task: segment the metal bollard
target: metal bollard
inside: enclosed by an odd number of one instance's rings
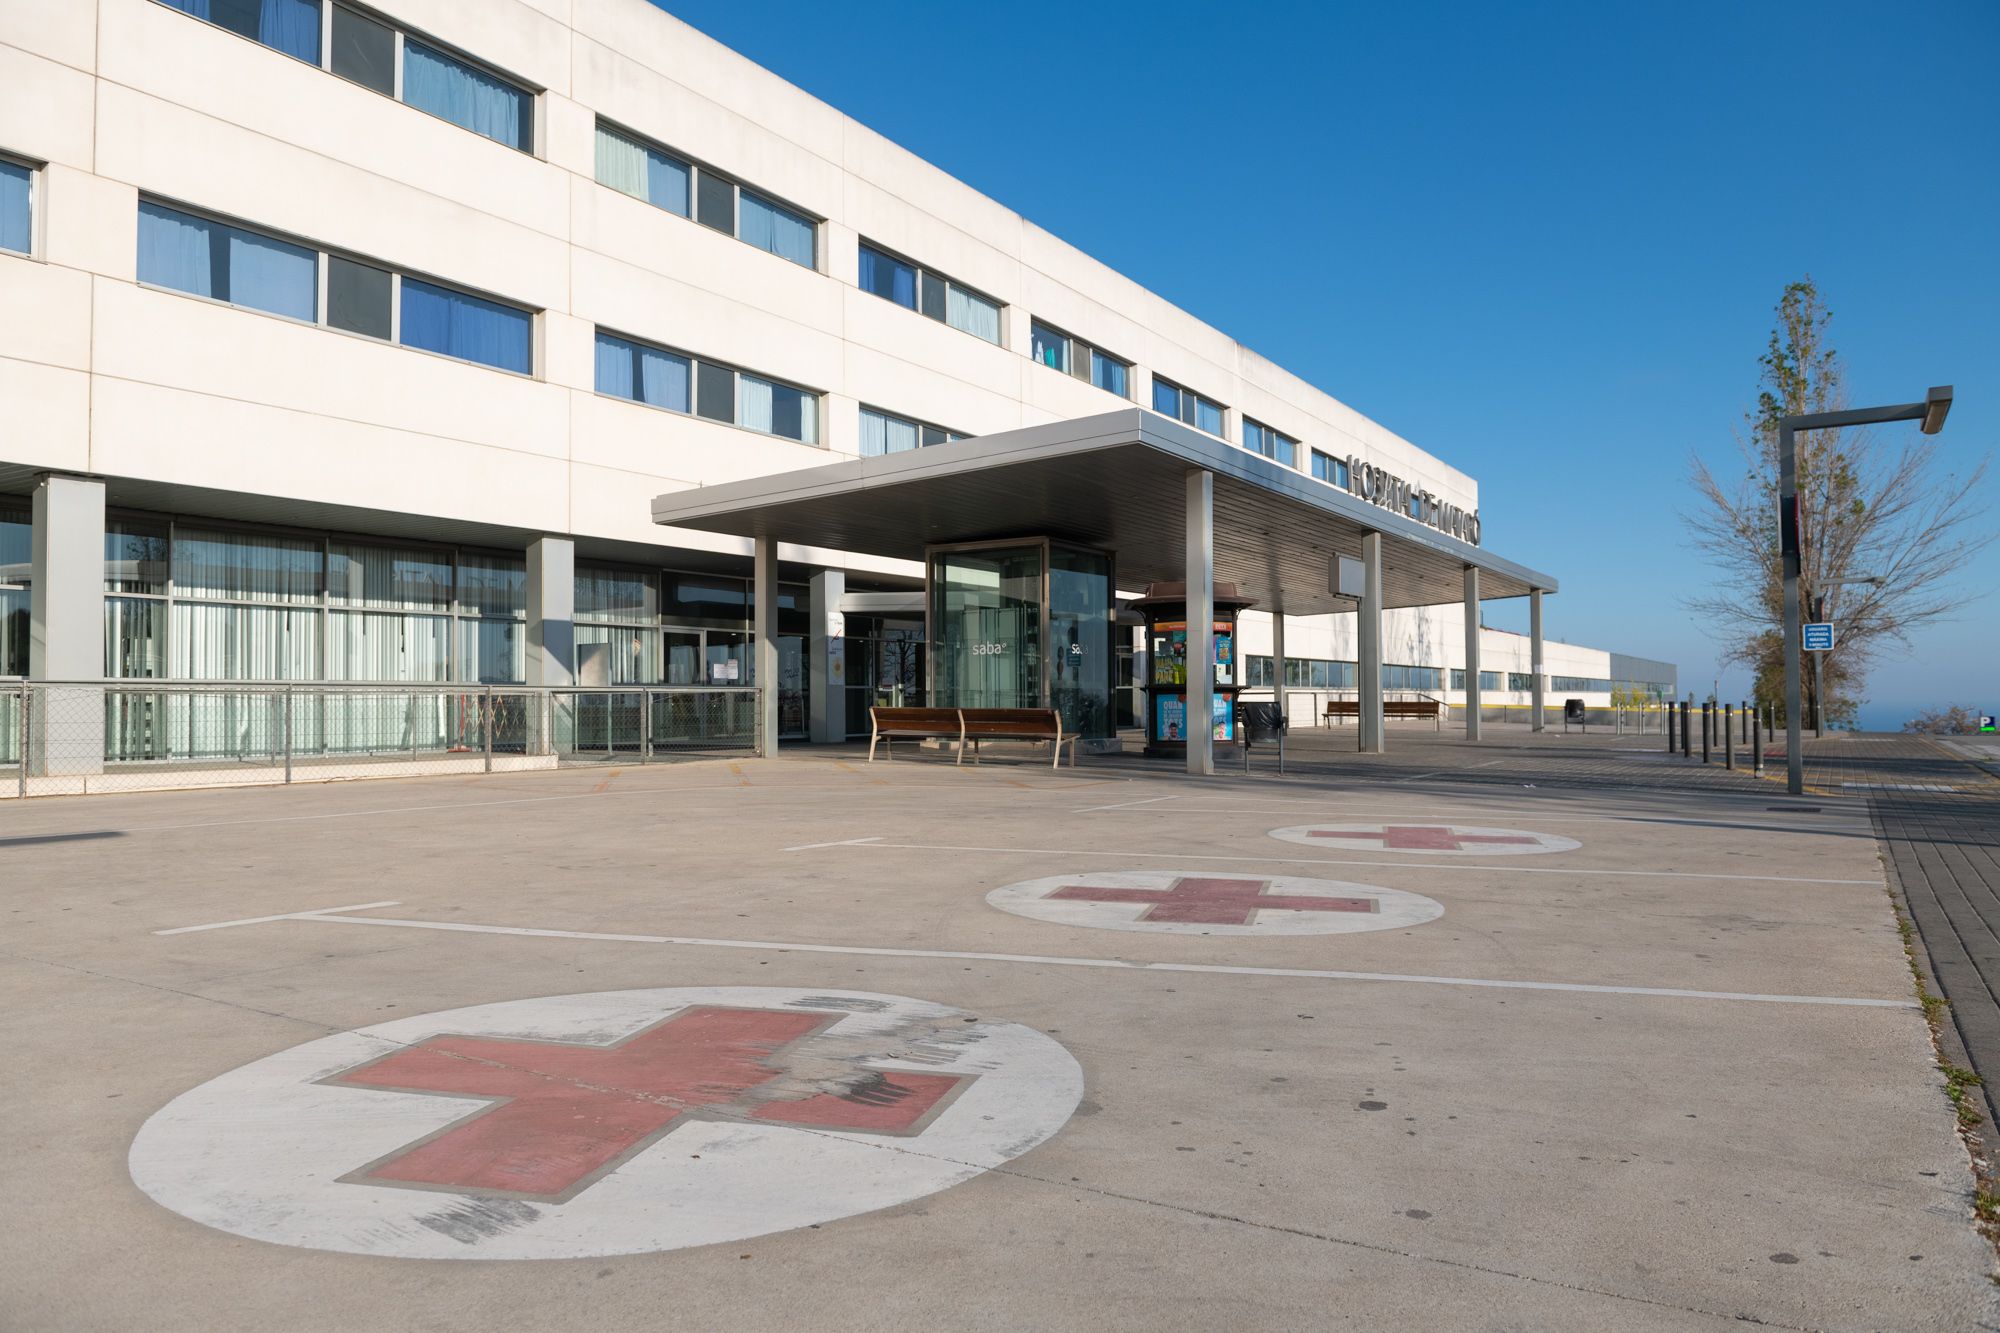
[[[1681,754],[1684,759],[1691,757],[1690,721],[1691,699],[1681,701],[1679,706],[1681,749]]]
[[[1725,768],[1731,771],[1734,767],[1734,752],[1736,737],[1736,719],[1734,705],[1723,704],[1723,728]]]
[[[1763,746],[1759,738],[1761,728],[1758,717],[1753,716],[1750,723],[1750,742],[1754,773],[1761,775],[1763,768]],[[1761,714],[1761,707],[1756,711]]]
[[[1705,765],[1711,762],[1712,725],[1712,705],[1705,700],[1702,706],[1702,760]]]
[[[1666,704],[1665,721],[1666,749],[1669,755],[1673,754],[1676,748],[1674,732],[1674,720],[1675,708],[1671,701]]]

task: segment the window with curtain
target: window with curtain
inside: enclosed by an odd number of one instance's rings
[[[532,315],[526,310],[407,277],[401,282],[401,344],[522,374],[532,373]]]
[[[1098,350],[1091,349],[1091,379],[1096,386],[1122,397],[1129,397],[1128,378],[1129,365]]]
[[[1035,320],[1031,326],[1031,357],[1043,365],[1068,373],[1071,366],[1070,337]]]
[[[859,286],[865,291],[911,310],[917,309],[916,280],[917,271],[915,267],[874,248],[863,242],[859,251]]]
[[[320,62],[320,0],[163,0],[169,6],[317,66]]]
[[[691,411],[691,359],[600,331],[596,337],[596,387],[598,392],[682,413]]]
[[[402,100],[406,103],[513,148],[526,152],[532,149],[532,97],[525,90],[414,39],[404,37]]]
[[[863,457],[882,456],[893,453],[913,450],[919,447],[919,423],[863,407],[860,412],[860,452]]]
[[[417,548],[376,546],[338,541],[329,544],[327,559],[327,598],[332,605],[448,613],[453,605],[453,571],[450,553]]]
[[[1155,376],[1153,390],[1154,410],[1173,417],[1208,433],[1221,436],[1223,428],[1223,407],[1214,401]]]
[[[1313,450],[1311,456],[1312,475],[1316,478],[1344,488],[1348,485],[1349,478],[1348,467],[1345,461],[1317,450]]]
[[[30,632],[30,586],[32,563],[31,509],[24,503],[0,501],[0,676],[23,677],[28,671]],[[0,717],[8,716],[0,709]]]
[[[599,121],[596,133],[596,181],[684,217],[690,214],[691,165]]]
[[[737,423],[749,429],[809,443],[818,443],[818,396],[807,391],[742,372],[737,377],[738,407]]]
[[[145,201],[139,205],[137,273],[138,281],[306,321],[317,320],[317,252],[291,243]]]
[[[526,612],[526,562],[521,556],[460,553],[456,581],[460,639],[459,679],[489,684],[519,683],[525,679]]]
[[[0,249],[23,254],[31,254],[33,237],[32,220],[32,190],[35,173],[25,165],[0,158]]]
[[[172,574],[175,593],[181,597],[286,603],[318,603],[323,585],[323,548],[318,539],[182,527],[176,531],[172,551]]]
[[[738,237],[746,243],[808,268],[815,268],[815,223],[810,219],[744,188],[740,194],[738,213]]]
[[[653,573],[598,566],[578,566],[574,575],[574,607],[576,619],[650,624],[657,622],[658,580]]]
[[[995,344],[1000,341],[1000,306],[994,302],[960,287],[952,283],[948,289],[945,322],[950,326]]]
[[[1243,422],[1244,446],[1248,449],[1290,467],[1295,465],[1297,441],[1271,428],[1246,417]]]

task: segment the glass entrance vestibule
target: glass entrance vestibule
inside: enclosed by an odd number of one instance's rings
[[[930,547],[926,554],[926,601],[930,622],[929,694],[932,704],[945,707],[1055,707],[1065,728],[1088,740],[1106,740],[1116,735],[1114,688],[1116,665],[1114,562],[1108,553],[1042,537]]]

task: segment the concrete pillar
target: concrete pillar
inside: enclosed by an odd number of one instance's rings
[[[1214,684],[1213,475],[1205,470],[1190,470],[1186,480],[1187,705],[1186,728],[1186,770],[1194,775],[1214,774],[1213,713]]]
[[[1357,664],[1359,749],[1365,753],[1386,753],[1386,743],[1382,702],[1382,607],[1383,595],[1381,533],[1367,533],[1362,540],[1363,594],[1357,607]]]
[[[1480,572],[1477,567],[1468,566],[1464,571],[1465,667],[1465,736],[1470,743],[1481,740],[1480,639]]]
[[[105,675],[104,617],[105,489],[101,481],[50,475],[38,484],[32,496],[30,647],[29,678],[63,683],[101,681]],[[38,691],[39,706],[30,722],[33,752],[30,769],[46,776],[75,776],[102,772],[104,751],[104,691],[100,685],[83,685]]]
[[[537,686],[566,686],[574,683],[575,654],[574,645],[575,574],[574,543],[566,538],[544,536],[529,545],[526,555],[526,611],[527,615],[526,684]]]
[[[840,609],[845,580],[844,571],[824,570],[812,573],[809,583],[810,636],[809,657],[810,738],[815,744],[844,743],[847,733],[844,618]]]
[[[1530,593],[1531,687],[1531,730],[1540,733],[1545,730],[1545,701],[1546,685],[1544,661],[1543,606],[1543,590],[1533,588]]]
[[[759,690],[757,752],[762,758],[776,755],[778,730],[778,674],[777,631],[779,597],[776,542],[769,538],[754,538],[753,575],[754,682]]]
[[[1286,674],[1285,617],[1282,611],[1274,607],[1272,611],[1272,664],[1274,687],[1274,697],[1280,718],[1288,720],[1288,710]]]

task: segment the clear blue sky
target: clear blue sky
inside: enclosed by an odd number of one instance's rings
[[[1786,281],[1810,272],[1830,305],[1855,404],[1912,400],[1932,383],[1954,383],[1959,397],[1943,440],[1961,463],[1989,453],[2000,436],[2000,6],[1985,0],[1660,5],[1108,4],[1073,10],[997,5],[760,3],[672,0],[662,6],[1477,477],[1487,546],[1562,580],[1548,611],[1550,635],[1679,662],[1684,687],[1704,691],[1718,673],[1716,644],[1677,600],[1705,577],[1677,523],[1690,449],[1723,459],[1751,401],[1773,307]],[[1917,705],[1952,700],[2000,710],[2000,599],[1986,599],[1875,671],[1863,722],[1893,727]],[[1961,576],[1967,596],[2000,583],[2000,552],[1990,552]],[[1524,628],[1526,603],[1490,603],[1489,623]],[[1988,527],[2000,522],[2000,482],[1987,482]],[[1740,671],[1720,675],[1725,698],[1748,692]]]

